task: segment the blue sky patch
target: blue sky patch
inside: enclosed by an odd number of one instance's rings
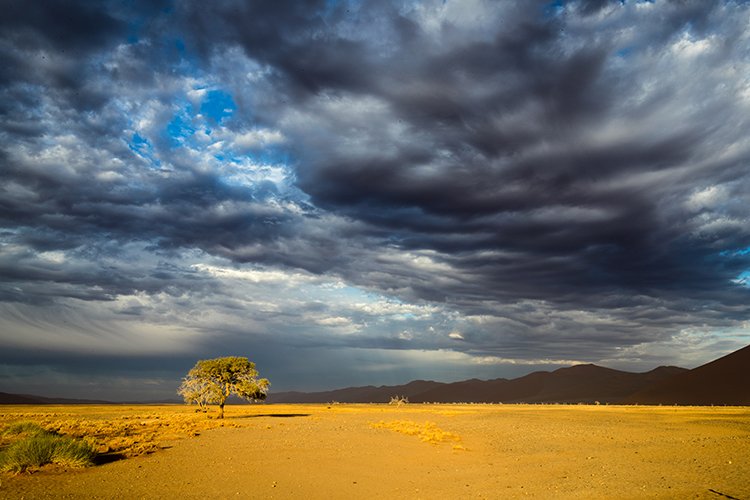
[[[215,123],[220,123],[226,118],[231,116],[237,108],[230,94],[221,90],[212,90],[207,93],[205,98],[201,104],[200,111],[201,113]]]
[[[137,133],[134,133],[128,145],[129,148],[138,155],[152,163],[154,167],[159,167],[161,164],[160,160],[156,157],[153,145],[149,140]]]
[[[184,139],[191,137],[195,132],[195,128],[189,118],[190,110],[191,106],[188,106],[183,112],[176,114],[172,120],[167,124],[166,133],[173,147],[178,147],[184,144]]]

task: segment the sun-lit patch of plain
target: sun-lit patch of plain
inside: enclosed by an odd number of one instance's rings
[[[34,498],[50,492],[77,497],[121,492],[124,488],[138,496],[235,496],[239,495],[271,497],[345,493],[360,498],[415,496],[439,497],[492,496],[500,491],[509,496],[570,497],[593,495],[600,497],[679,497],[724,495],[739,498],[747,497],[747,409],[727,407],[702,408],[599,405],[403,405],[331,404],[323,405],[274,405],[272,414],[266,406],[237,405],[223,422],[182,405],[160,406],[88,406],[8,407],[0,419],[2,423],[24,420],[65,433],[82,433],[92,439],[102,454],[110,445],[127,457],[156,451],[149,460],[123,460],[115,467],[97,467],[64,482],[59,474],[3,477],[3,487]],[[195,461],[196,454],[220,465],[201,477],[202,463]],[[172,441],[201,433],[200,439]],[[331,464],[337,464],[337,474],[330,475]],[[237,468],[253,473],[236,475]],[[152,446],[132,446],[138,442]]]

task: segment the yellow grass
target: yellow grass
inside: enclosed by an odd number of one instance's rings
[[[372,423],[371,427],[375,429],[387,429],[407,435],[411,435],[419,437],[421,441],[433,444],[448,442],[461,442],[461,437],[454,433],[445,431],[437,427],[435,423],[429,421],[421,423],[408,420],[397,420],[386,422],[381,420],[380,422]],[[456,444],[453,449],[465,449],[460,445]]]
[[[12,436],[4,435],[3,429],[20,422],[34,422],[44,429],[61,435],[84,439],[100,454],[112,453],[132,457],[156,451],[167,442],[187,437],[199,435],[203,431],[229,424],[213,418],[207,418],[213,414],[195,413],[194,407],[180,406],[76,406],[26,406],[6,407],[0,406],[0,448],[8,445],[14,440]]]

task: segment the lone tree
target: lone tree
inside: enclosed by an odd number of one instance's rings
[[[258,372],[255,368],[255,364],[244,357],[236,357],[232,356],[198,361],[183,380],[178,392],[184,399],[186,403],[197,403],[201,409],[205,409],[208,404],[219,404],[219,418],[224,418],[224,406],[228,397],[232,394],[251,401],[265,400],[270,384],[267,379],[257,379]]]
[[[178,391],[179,394],[183,396],[186,403],[196,403],[201,411],[206,412],[208,404],[214,399],[212,395],[214,386],[210,383],[200,379],[187,377],[183,381]]]

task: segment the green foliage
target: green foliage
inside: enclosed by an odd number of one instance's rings
[[[221,398],[218,392],[218,386],[200,378],[190,377],[186,377],[183,382],[178,391],[187,403],[196,403],[201,409],[205,410],[206,406],[211,403],[216,402]]]
[[[21,422],[16,422],[9,425],[2,431],[2,436],[15,436],[23,434],[34,435],[48,433],[47,431],[35,422],[25,421],[19,421]]]
[[[86,441],[62,436],[58,438],[53,459],[53,463],[75,467],[85,467],[93,464],[93,460],[96,455],[95,451]]]
[[[208,404],[218,404],[220,411],[219,418],[223,418],[223,409],[227,398],[232,394],[251,401],[265,400],[270,384],[267,379],[258,379],[258,373],[253,362],[244,357],[232,356],[198,361],[183,380],[178,392],[187,403],[195,403],[202,407]]]
[[[96,453],[90,445],[85,441],[55,434],[45,430],[35,424],[27,423],[20,423],[11,426],[5,430],[5,434],[26,435],[20,439],[14,442],[0,453],[0,471],[22,472],[31,467],[39,467],[52,463],[72,467],[81,467],[92,465]]]

